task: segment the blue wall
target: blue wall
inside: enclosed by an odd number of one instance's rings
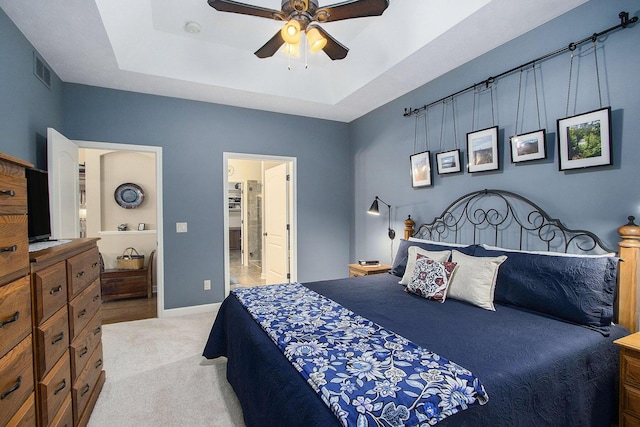
[[[46,127],[61,127],[62,119],[62,98],[63,84],[53,72],[51,89],[47,88],[34,74],[33,58],[34,50],[32,46],[0,8],[0,152],[31,162],[39,168],[46,169]]]
[[[163,146],[165,307],[172,308],[222,301],[224,288],[223,281],[223,178],[226,171],[223,167],[223,151],[297,157],[298,255],[298,280],[305,281],[346,276],[349,258],[350,218],[352,210],[352,190],[350,153],[347,124],[190,101],[66,83],[64,91],[64,122],[62,130],[69,139]],[[175,222],[187,222],[189,231],[185,234],[175,232]],[[212,291],[203,291],[203,279],[212,279]]]
[[[610,34],[598,45],[598,58],[604,106],[612,106],[613,165],[576,171],[559,172],[556,142],[556,119],[565,117],[569,72],[569,54],[562,54],[542,62],[537,74],[543,128],[547,129],[547,160],[516,164],[511,163],[508,138],[514,134],[519,76],[519,72],[498,80],[494,88],[494,112],[499,131],[500,171],[480,173],[449,175],[438,176],[435,172],[435,152],[454,149],[453,121],[449,103],[441,148],[442,105],[429,109],[429,139],[434,175],[432,187],[412,189],[409,172],[409,157],[414,151],[416,117],[403,117],[404,108],[422,106],[581,39],[619,23],[618,14],[622,9],[639,16],[636,0],[591,0],[580,7],[444,75],[432,82],[375,110],[350,124],[350,131],[354,161],[355,204],[354,219],[355,235],[351,259],[370,258],[390,259],[389,240],[386,236],[387,217],[373,217],[365,213],[376,194],[393,206],[392,216],[393,226],[400,235],[404,227],[402,222],[410,213],[417,223],[429,222],[457,197],[472,191],[487,188],[505,189],[521,194],[537,203],[552,216],[563,220],[568,227],[594,230],[610,247],[617,247],[616,228],[625,223],[628,215],[640,216],[640,185],[638,137],[640,129],[640,25]],[[599,109],[593,51],[585,51],[589,44],[584,45],[574,60],[569,116]],[[457,144],[466,158],[466,133],[492,126],[490,92],[476,94],[475,125],[472,130],[474,97],[472,91],[456,98]],[[518,134],[537,130],[533,76],[531,72],[524,74]],[[424,127],[419,129],[418,152],[426,150]]]

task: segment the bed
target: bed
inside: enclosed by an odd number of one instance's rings
[[[244,419],[247,426],[431,425],[446,426],[609,426],[617,417],[619,351],[612,341],[635,331],[639,228],[632,222],[618,230],[622,238],[614,255],[597,236],[587,231],[568,229],[533,203],[516,194],[499,190],[482,190],[462,196],[449,205],[441,215],[415,229],[409,217],[390,274],[315,282],[280,288],[263,287],[262,294],[231,293],[221,305],[203,354],[207,358],[227,357],[227,377],[242,405]],[[334,387],[345,374],[334,373],[331,367],[302,372],[305,358],[290,354],[291,336],[275,323],[275,312],[312,296],[322,301],[317,307],[335,306],[382,331],[384,337],[400,336],[387,341],[407,343],[455,366],[455,371],[472,374],[475,402],[467,405],[462,397],[457,408],[434,408],[428,400],[410,406],[406,402],[427,398],[412,389],[427,371],[402,359],[408,385],[389,381],[381,376],[353,382],[348,398]],[[356,356],[338,344],[334,349],[323,348],[327,361]],[[292,299],[270,306],[270,293],[286,294],[291,289]],[[355,407],[353,416],[344,413],[336,403]],[[296,324],[296,313],[283,316]],[[438,279],[429,283],[436,270]],[[450,287],[442,290],[443,279]],[[494,282],[486,288],[487,277]]]

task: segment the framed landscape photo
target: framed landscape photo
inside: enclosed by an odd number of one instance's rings
[[[460,150],[458,149],[449,151],[436,153],[437,173],[441,175],[444,174],[460,172],[461,171],[460,154]]]
[[[468,133],[467,135],[468,171],[471,173],[495,170],[499,169],[498,144],[498,125],[490,128]]]
[[[544,159],[546,158],[546,145],[545,130],[541,129],[530,133],[513,136],[510,138],[511,150],[511,157],[512,163],[524,162],[533,160]]]
[[[430,155],[430,151],[427,151],[415,154],[410,156],[412,187],[424,187],[432,185]]]
[[[611,129],[610,124],[611,110],[609,106],[598,110],[562,119],[557,120],[558,137],[559,169],[564,170],[583,168],[612,164],[611,147]]]

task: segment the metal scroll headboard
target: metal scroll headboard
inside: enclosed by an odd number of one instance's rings
[[[420,225],[413,236],[419,238],[452,243],[479,244],[480,243],[514,249],[551,251],[569,253],[586,253],[597,254],[611,252],[594,233],[583,230],[571,230],[564,226],[559,220],[551,218],[548,214],[533,202],[517,194],[502,190],[486,189],[464,195],[453,202],[437,217],[430,223]]]

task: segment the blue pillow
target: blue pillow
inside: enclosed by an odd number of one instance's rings
[[[408,248],[411,246],[417,246],[425,250],[432,251],[442,251],[455,249],[467,255],[473,255],[474,250],[477,245],[463,246],[462,247],[458,246],[449,245],[445,242],[441,243],[437,242],[421,242],[401,239],[390,273],[403,278],[408,260]]]
[[[509,251],[488,250],[480,246],[475,249],[474,256],[487,256],[508,255],[507,259],[499,268],[494,297],[494,301],[510,304],[556,317],[595,329],[608,336],[613,317],[618,257],[603,257],[597,258],[544,255]]]

